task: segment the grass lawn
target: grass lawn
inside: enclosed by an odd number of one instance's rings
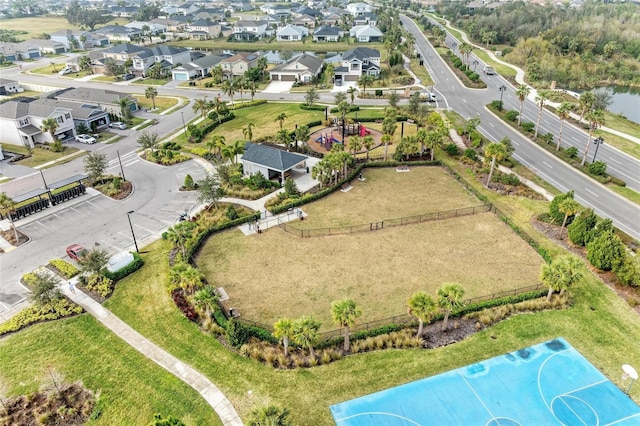
[[[119,81],[116,76],[109,76],[103,75],[99,75],[91,79],[91,81],[95,81],[114,82]]]
[[[132,82],[132,84],[145,85],[157,86],[158,85],[164,85],[169,81],[166,79],[157,79],[147,78],[145,79],[137,80]]]
[[[173,107],[179,102],[175,97],[155,96],[155,105],[157,109],[149,111],[155,113],[160,113],[168,109]],[[145,108],[149,109],[153,108],[153,104],[152,100],[147,98],[143,95],[134,95],[137,101],[140,108]]]
[[[618,114],[611,113],[605,110],[605,126],[609,127],[633,136],[639,138],[640,138],[640,124],[632,121]]]
[[[64,375],[66,382],[81,381],[87,387],[100,395],[105,406],[101,418],[90,423],[97,425],[144,425],[152,420],[154,413],[171,414],[179,417],[188,425],[221,424],[219,419],[207,403],[196,391],[132,348],[87,314],[73,318],[34,326],[0,340],[0,362],[3,366],[0,379],[7,387],[9,395],[28,394],[37,391],[44,380],[47,366]]]
[[[598,129],[594,132],[594,136],[602,136],[606,143],[634,157],[635,158],[640,159],[640,144],[629,140],[625,138],[608,132],[600,129]],[[606,126],[616,130],[620,130],[615,124],[611,124],[607,121]]]
[[[75,147],[65,146],[63,152],[56,152],[49,150],[38,148],[34,148],[31,156],[15,163],[23,166],[30,167],[41,165],[48,162],[57,160],[65,156],[81,151]],[[7,150],[24,154],[28,154],[27,149],[21,146],[9,145],[5,145]]]
[[[417,75],[423,85],[428,86],[433,86],[433,81],[430,75],[426,69],[424,65],[419,65],[419,59],[413,57],[410,61],[410,67],[413,72]]]
[[[44,33],[50,34],[58,30],[73,29],[80,29],[79,26],[69,24],[65,17],[45,16],[38,16],[36,17],[29,17],[6,19],[2,19],[2,28],[5,30],[25,31],[27,34],[18,34],[16,37],[20,40],[26,40],[32,38],[39,38]],[[104,25],[115,25],[116,23],[123,25],[129,22],[126,18],[116,18]]]
[[[503,76],[515,78],[516,74],[517,74],[516,70],[511,67],[495,61],[484,51],[479,49],[474,49],[473,53],[484,62],[494,68],[496,72]],[[482,74],[482,69],[479,63],[475,71],[479,74]],[[473,66],[471,63],[471,69]]]
[[[265,232],[258,238],[249,238],[236,229],[213,237],[203,248],[196,262],[210,281],[224,287],[231,298],[230,302],[246,318],[270,324],[282,317],[294,318],[311,313],[323,322],[323,330],[336,328],[330,320],[330,302],[346,297],[353,297],[363,308],[362,323],[405,313],[406,301],[416,291],[425,290],[434,295],[441,284],[448,281],[459,282],[466,290],[466,297],[473,297],[535,284],[542,260],[532,249],[490,212],[463,218],[391,228],[383,231],[324,237],[300,238],[277,228]],[[419,166],[408,173],[398,173],[393,169],[370,169],[365,171],[366,181],[354,183],[354,188],[347,193],[337,192],[322,200],[303,207],[309,216],[305,221],[292,223],[294,227],[311,228],[357,224],[480,205],[479,201],[469,194],[440,168]],[[391,267],[380,259],[393,259]],[[269,249],[281,246],[285,251]]]
[[[346,51],[361,46],[379,50],[382,54],[385,49],[382,43],[366,43],[362,44],[341,42],[323,43],[283,42],[275,42],[258,41],[249,43],[245,42],[229,42],[225,40],[185,40],[181,41],[173,41],[167,42],[168,46],[191,47],[195,49],[214,49],[246,51],[257,51],[261,50],[274,51],[308,51],[320,53]]]
[[[59,64],[51,65],[51,64],[46,66],[31,70],[29,72],[33,74],[51,75],[55,75],[61,70],[64,68],[64,64]],[[73,74],[68,74],[71,75]]]

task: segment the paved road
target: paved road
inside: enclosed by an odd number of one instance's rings
[[[563,192],[574,189],[576,194],[575,198],[583,205],[592,207],[600,216],[611,218],[616,226],[633,237],[640,240],[640,207],[619,196],[588,176],[578,172],[505,124],[486,109],[485,105],[491,101],[499,98],[499,91],[491,89],[497,87],[493,75],[487,78],[488,89],[477,90],[464,87],[426,39],[415,24],[405,16],[401,16],[403,23],[416,37],[416,47],[426,60],[426,66],[434,81],[434,90],[441,100],[439,106],[452,109],[467,118],[478,116],[481,120],[480,131],[491,140],[497,142],[506,136],[510,138],[515,148],[514,158],[529,168]],[[518,109],[519,101],[508,89],[503,100],[509,109]],[[629,177],[625,178],[628,182],[635,182],[631,177],[637,177],[640,172],[640,162],[635,166],[629,165]],[[570,140],[572,133],[567,131],[570,126],[565,126],[565,137]],[[606,151],[602,145],[598,153],[598,160]],[[525,109],[525,116],[529,117],[532,112]],[[509,84],[503,80],[498,80],[502,84]],[[548,113],[550,122],[552,114]],[[537,119],[537,108],[535,112]]]

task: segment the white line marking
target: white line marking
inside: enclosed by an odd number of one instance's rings
[[[71,207],[71,210],[75,211],[77,213],[82,216],[87,217],[89,217],[89,215],[78,210],[74,207]]]
[[[486,405],[482,399],[480,397],[475,390],[468,382],[464,376],[459,370],[458,373],[460,376],[464,381],[477,398],[478,400],[487,411],[492,417],[492,418],[496,418],[496,417]]]
[[[132,236],[130,235],[125,234],[121,232],[119,232],[117,233],[123,236],[128,239],[133,240]]]
[[[586,191],[597,197],[599,197],[598,195],[587,188],[584,188]]]
[[[553,168],[551,165],[543,161],[543,164],[550,168]]]
[[[115,250],[119,252],[120,251],[121,251],[119,247],[116,246],[111,244],[108,242],[104,240],[102,240],[100,241],[104,243],[109,246],[110,246],[115,249]]]
[[[52,231],[54,230],[46,226],[39,221],[34,222],[40,225],[46,229],[50,231]]]
[[[87,201],[88,204],[90,204],[100,210],[105,210],[105,209],[95,204],[90,201]]]
[[[488,124],[492,127],[496,128],[495,127],[494,124],[490,122]]]

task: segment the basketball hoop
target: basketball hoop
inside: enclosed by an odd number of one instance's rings
[[[638,374],[634,367],[631,366],[627,364],[623,364],[625,365],[622,365],[622,381],[623,383],[630,379],[630,382],[627,388],[626,392],[628,395],[633,384],[638,378]]]

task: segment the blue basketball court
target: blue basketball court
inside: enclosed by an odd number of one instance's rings
[[[610,381],[562,338],[554,340],[438,375],[331,406],[331,411],[338,426],[475,425],[491,426],[542,425],[640,425],[640,407]]]

